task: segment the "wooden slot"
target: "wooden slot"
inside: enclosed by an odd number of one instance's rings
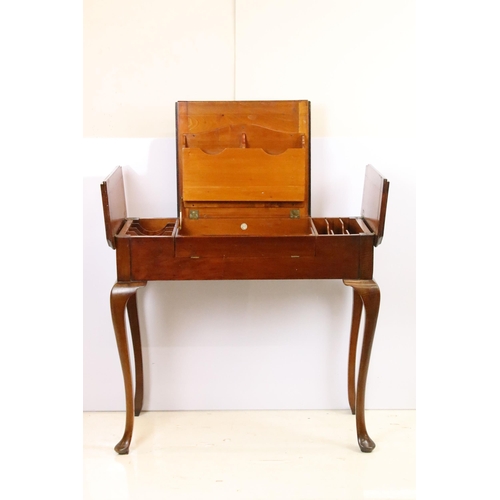
[[[239,124],[220,128],[203,132],[184,134],[184,142],[182,146],[192,148],[199,148],[207,152],[214,153],[219,152],[227,148],[259,148],[273,154],[281,153],[291,148],[305,148],[305,134],[284,132],[250,124]]]
[[[351,234],[356,234],[371,233],[367,227],[362,228],[357,219],[353,218],[349,218],[351,219],[348,219],[348,226],[347,226],[350,233]]]
[[[363,228],[355,218],[343,218],[313,218],[312,221],[319,235],[348,235],[367,234],[371,234],[371,232],[363,223]],[[362,220],[360,220],[361,224]]]
[[[312,218],[311,220],[312,226],[313,224],[315,228],[318,235],[322,235],[327,234],[327,228],[326,224],[327,220],[322,218]]]
[[[359,233],[372,234],[373,234],[371,230],[370,229],[361,218],[356,218],[358,219],[353,220],[353,222],[359,229]]]

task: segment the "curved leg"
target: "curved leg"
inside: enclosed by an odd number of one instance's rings
[[[365,393],[367,376],[370,357],[378,315],[380,300],[380,291],[378,285],[372,280],[344,280],[344,284],[352,287],[359,295],[363,303],[365,310],[365,323],[357,387],[356,402],[356,423],[358,439],[358,443],[362,452],[370,452],[375,448],[375,444],[368,434],[366,429],[365,418]]]
[[[115,451],[120,454],[128,454],[133,428],[134,409],[132,376],[130,362],[130,358],[127,339],[125,319],[125,308],[131,296],[135,295],[138,288],[146,285],[146,282],[126,283],[121,283],[117,282],[112,288],[110,298],[112,319],[124,379],[126,403],[126,422],[124,434],[121,440],[115,447]]]
[[[356,413],[355,408],[355,401],[356,397],[355,382],[356,359],[358,336],[363,304],[361,298],[355,289],[353,289],[353,302],[352,317],[350,339],[348,363],[348,398],[351,411],[353,415]]]
[[[142,409],[143,399],[143,388],[144,384],[143,379],[143,372],[142,351],[138,315],[136,295],[134,292],[130,297],[127,304],[127,310],[129,319],[132,342],[134,354],[135,370],[135,389],[134,412],[135,416],[139,416]]]

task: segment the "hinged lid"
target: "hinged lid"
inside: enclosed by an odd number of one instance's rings
[[[177,141],[178,210],[187,219],[191,211],[196,210],[199,218],[234,217],[244,215],[248,217],[291,217],[302,217],[310,214],[310,113],[308,101],[234,101],[190,102],[177,102],[176,117]]]

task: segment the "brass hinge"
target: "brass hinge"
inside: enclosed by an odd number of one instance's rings
[[[300,210],[296,209],[292,209],[291,211],[290,209],[290,218],[293,219],[299,219],[300,217]]]
[[[189,219],[198,219],[199,217],[199,211],[197,210],[189,210]]]

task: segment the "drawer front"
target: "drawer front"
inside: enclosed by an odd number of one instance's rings
[[[258,236],[212,236],[208,237],[198,236],[180,236],[176,237],[175,252],[176,257],[188,257],[192,258],[211,257],[235,258],[239,257],[254,258],[272,257],[315,256],[315,239],[314,235],[303,236],[266,237]]]

